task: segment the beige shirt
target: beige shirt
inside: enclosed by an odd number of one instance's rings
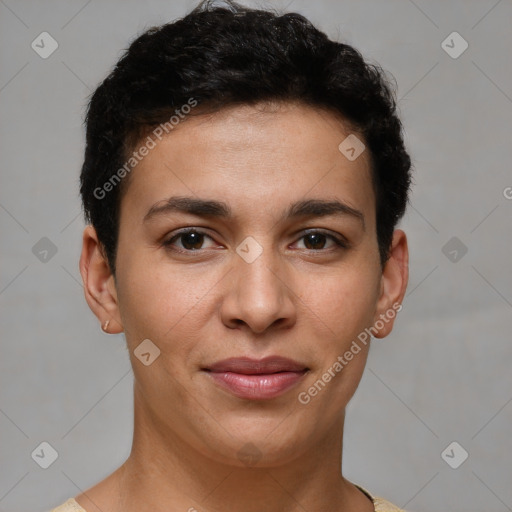
[[[368,491],[360,486],[355,485],[372,500],[374,504],[374,508],[375,512],[406,512],[391,503],[386,500],[382,498],[372,496]],[[75,498],[70,498],[64,503],[56,508],[52,509],[50,512],[87,512],[73,499]]]

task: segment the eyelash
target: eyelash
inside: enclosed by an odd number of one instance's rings
[[[180,238],[180,237],[189,233],[194,233],[205,236],[213,240],[213,238],[205,232],[195,228],[187,228],[189,229],[184,229],[174,235],[169,239],[162,242],[162,247],[182,253],[198,253],[203,249],[190,250],[173,247],[174,241]],[[299,240],[311,234],[319,234],[323,235],[327,238],[329,238],[338,246],[333,250],[348,249],[350,245],[346,239],[337,237],[322,230],[313,229],[303,234],[299,239]],[[332,251],[332,249],[310,249],[309,251],[315,253]]]

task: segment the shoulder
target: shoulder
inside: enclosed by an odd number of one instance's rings
[[[405,512],[404,510],[394,505],[388,501],[382,498],[376,497],[373,498],[374,502],[375,512]]]
[[[370,498],[374,504],[374,508],[375,512],[406,512],[383,498],[374,496],[366,489],[359,485],[355,484],[355,486]]]
[[[362,490],[372,499],[374,504],[375,512],[406,512],[383,498],[377,497],[372,496],[367,490],[357,486]],[[50,512],[86,512],[73,498],[69,498],[66,502],[59,506],[51,510]]]
[[[52,509],[50,512],[87,512],[73,499],[75,498],[71,498],[61,505],[57,507]]]

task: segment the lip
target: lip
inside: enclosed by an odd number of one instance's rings
[[[270,356],[259,360],[247,357],[233,358],[219,361],[203,369],[212,379],[215,383],[232,394],[240,398],[252,400],[266,400],[278,397],[299,383],[309,370],[305,365],[290,359],[279,356]]]

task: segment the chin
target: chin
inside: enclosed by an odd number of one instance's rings
[[[258,427],[247,422],[236,430],[222,429],[215,437],[215,432],[209,431],[216,439],[206,439],[202,442],[207,448],[208,453],[203,453],[210,458],[231,466],[244,467],[267,468],[278,467],[294,460],[307,450],[308,438],[311,442],[312,437],[305,432],[303,426],[301,432],[292,429],[285,419],[286,415],[281,415],[280,422]],[[280,425],[285,427],[280,429]],[[228,432],[233,432],[232,436]]]

